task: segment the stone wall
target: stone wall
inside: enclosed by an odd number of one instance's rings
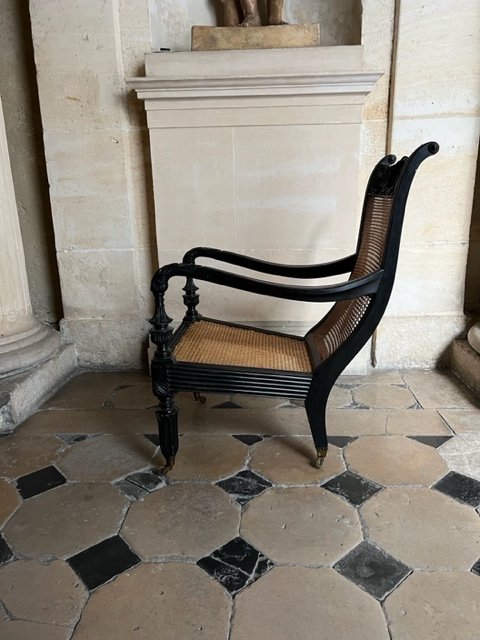
[[[62,329],[74,339],[82,365],[103,367],[140,366],[150,310],[149,280],[156,263],[155,227],[152,214],[151,181],[143,106],[125,84],[125,76],[143,76],[144,53],[157,46],[187,47],[190,21],[206,22],[187,12],[193,7],[208,7],[199,0],[176,2],[152,0],[152,30],[150,34],[149,0],[80,0],[66,11],[61,0],[31,0],[31,16],[55,235],[65,317]],[[360,194],[374,162],[388,150],[398,154],[409,153],[426,138],[439,141],[442,152],[423,166],[410,197],[398,279],[388,312],[380,328],[372,354],[365,353],[366,363],[372,358],[380,366],[431,366],[439,359],[448,343],[464,327],[463,292],[478,139],[479,99],[478,73],[480,4],[474,0],[457,3],[452,0],[401,1],[398,19],[393,73],[390,78],[394,24],[394,0],[367,0],[363,1],[362,32],[366,67],[386,74],[366,102],[362,135],[361,180],[350,187]],[[159,15],[167,32],[179,37],[177,44],[159,38]],[[286,3],[287,13],[305,4],[294,1]],[[331,39],[339,37],[332,26]]]
[[[149,157],[142,106],[129,95],[124,77],[142,73],[144,53],[150,49],[150,30],[147,0],[111,0],[74,2],[67,12],[62,0],[31,0],[30,5],[33,37],[55,236],[64,310],[63,330],[76,344],[80,361],[84,366],[115,367],[140,366],[150,307],[149,282],[153,268],[151,211],[148,192],[151,182],[148,177]]]
[[[440,153],[422,166],[413,186],[407,211],[396,285],[386,315],[378,333],[376,357],[380,366],[431,366],[444,355],[454,337],[464,329],[464,288],[480,120],[480,4],[475,0],[457,3],[452,0],[430,0],[420,3],[415,0],[402,0],[400,6],[391,103],[389,149],[400,155],[408,153],[422,141],[435,140],[440,144]]]

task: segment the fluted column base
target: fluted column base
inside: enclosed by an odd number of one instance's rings
[[[60,336],[59,332],[46,325],[38,322],[33,316],[30,325],[21,332],[4,336],[0,336],[0,376],[17,372],[27,369],[43,362],[48,358],[59,348],[60,342]]]

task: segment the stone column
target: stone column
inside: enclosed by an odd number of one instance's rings
[[[14,372],[29,367],[46,359],[55,351],[59,344],[59,333],[33,318],[25,264],[25,259],[19,223],[7,143],[3,110],[0,103],[0,313],[0,375]]]

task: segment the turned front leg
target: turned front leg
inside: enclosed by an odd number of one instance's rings
[[[178,410],[175,404],[173,392],[159,397],[159,405],[156,411],[156,416],[158,425],[160,449],[165,460],[165,464],[161,471],[164,475],[173,468],[179,445],[178,434]]]

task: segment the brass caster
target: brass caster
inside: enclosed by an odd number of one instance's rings
[[[175,456],[173,456],[168,458],[167,457],[165,465],[158,471],[158,474],[161,475],[166,476],[170,470],[171,471],[173,469],[175,462]]]
[[[319,469],[323,467],[322,466],[324,462],[327,455],[328,449],[328,448],[324,447],[326,448],[321,448],[317,449],[317,456],[314,464],[315,468]]]
[[[194,392],[193,395],[194,395],[194,399],[202,404],[205,404],[206,402],[206,397],[197,392]]]

